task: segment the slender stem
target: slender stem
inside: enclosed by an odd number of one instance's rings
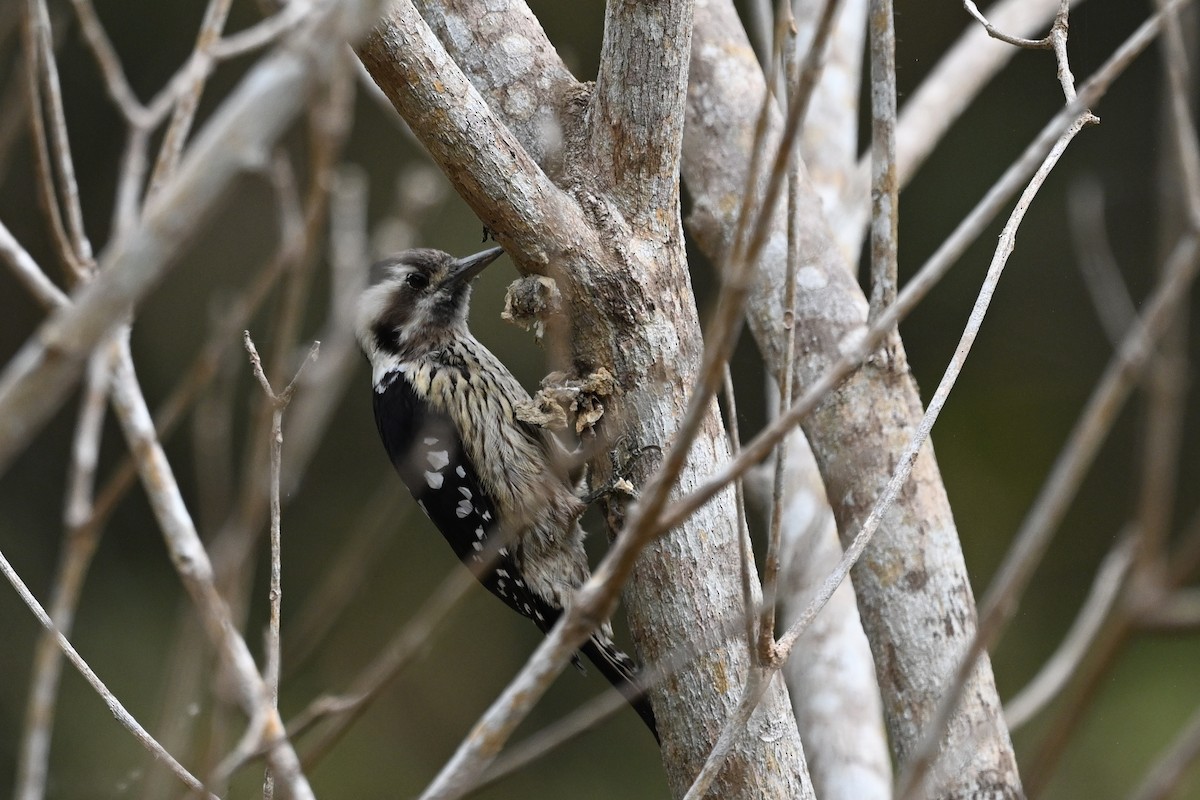
[[[99,695],[115,718],[134,735],[142,746],[167,765],[180,780],[194,792],[202,793],[211,800],[216,800],[215,796],[208,793],[203,784],[174,759],[137,721],[127,710],[56,627],[44,609],[25,585],[2,552],[0,552],[0,571],[17,592],[20,598],[32,612],[44,629],[52,635],[65,656]]]
[[[104,413],[108,394],[109,362],[104,352],[98,352],[90,362],[73,445],[64,520],[65,528],[59,563],[56,568],[50,604],[50,615],[56,630],[66,637],[71,635],[86,568],[95,549],[95,537],[79,534],[80,525],[90,514]],[[39,800],[45,796],[52,733],[58,698],[63,654],[52,631],[44,631],[36,642],[14,796],[20,800]]]
[[[1034,678],[1010,700],[1005,705],[1004,714],[1011,731],[1024,725],[1050,703],[1062,690],[1090,650],[1121,591],[1133,559],[1134,551],[1134,537],[1127,532],[1104,560],[1098,570],[1089,593],[1069,631],[1056,651],[1045,663]]]
[[[163,183],[175,170],[181,158],[186,140],[193,124],[202,94],[215,63],[210,53],[218,40],[227,20],[232,0],[209,0],[191,55],[181,71],[187,77],[181,82],[184,87],[175,97],[172,115],[166,131],[152,172],[147,190],[147,201],[151,200],[159,191]]]
[[[869,10],[870,67],[872,127],[871,162],[872,168],[870,241],[871,265],[871,290],[868,320],[873,322],[884,309],[895,301],[898,281],[898,258],[899,186],[896,163],[896,82],[894,17],[892,0],[871,0]]]
[[[749,653],[751,663],[758,663],[760,650],[756,647],[757,631],[752,583],[755,566],[747,521],[743,480],[739,478],[734,483],[737,512],[740,572],[746,643]],[[724,392],[726,399],[726,428],[730,441],[731,456],[736,457],[741,445],[736,399],[731,370],[726,363],[724,379]]]
[[[1145,308],[1145,312],[1110,363],[1020,530],[981,606],[977,633],[944,693],[936,716],[927,728],[926,738],[910,766],[902,799],[919,790],[923,774],[930,764],[946,720],[952,713],[980,654],[993,645],[1015,612],[1024,589],[1088,468],[1169,319],[1177,297],[1190,286],[1200,265],[1200,237],[1194,234],[1182,238],[1170,257],[1162,280]]]

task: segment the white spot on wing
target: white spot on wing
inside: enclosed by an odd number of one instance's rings
[[[426,481],[430,488],[435,489],[439,489],[442,487],[444,478],[440,473],[426,471],[424,474]]]
[[[437,445],[438,439],[435,437],[425,437],[423,440],[423,444],[427,446]]]
[[[455,472],[459,478],[466,478],[466,472],[463,466],[459,464],[456,468]]]
[[[472,507],[470,501],[464,499],[459,502],[455,510],[457,517],[461,519],[467,517],[472,511]]]
[[[447,466],[449,462],[449,455],[447,450],[440,450],[438,451],[431,451],[427,454],[427,458],[431,466],[436,470],[440,470]]]
[[[459,491],[465,499],[469,499],[472,497],[472,493],[470,489],[466,487],[459,487]]]

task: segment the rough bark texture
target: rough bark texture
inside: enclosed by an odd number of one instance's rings
[[[607,19],[605,52],[611,56],[594,95],[561,79],[564,71],[534,18],[522,4],[495,1],[482,10],[473,2],[447,2],[424,12],[490,101],[490,112],[419,19],[413,20],[402,2],[359,52],[365,64],[465,199],[522,268],[556,278],[572,323],[572,367],[582,375],[604,366],[619,379],[615,394],[604,399],[603,435],[626,435],[639,446],[668,444],[686,405],[700,359],[702,341],[683,252],[675,171],[683,98],[681,79],[689,53],[690,3],[614,4]],[[742,688],[748,665],[746,648],[720,634],[742,611],[732,493],[725,493],[642,555],[627,595],[632,630],[643,661],[652,664],[698,647],[698,657],[651,694],[664,744],[664,762],[673,793],[681,796],[700,767]],[[786,690],[777,681],[719,780],[719,797],[803,797],[812,795]],[[713,405],[675,493],[686,492],[727,455],[725,434]],[[649,49],[660,58],[634,66],[611,54]],[[563,190],[554,186],[522,146],[526,144],[551,165]],[[553,120],[563,146],[546,137],[546,120]],[[633,480],[644,480],[652,464],[639,462]],[[504,68],[486,62],[508,56],[519,62]],[[640,164],[635,145],[650,155]]]
[[[846,579],[797,643],[784,669],[816,795],[823,800],[888,800],[892,793],[892,775],[879,692],[870,647],[861,624],[852,583]],[[779,597],[784,628],[792,626],[836,566],[843,553],[832,514],[812,451],[799,429],[788,436],[784,483],[782,572]],[[770,513],[770,483],[766,480],[747,482],[747,494],[760,506],[763,517]]]
[[[822,199],[826,211],[838,208],[857,163],[857,145],[859,94],[866,24],[867,0],[841,0],[842,6],[829,43],[827,55],[820,81],[815,88],[800,141],[801,154],[812,184]],[[811,45],[817,21],[827,0],[796,0],[795,9],[798,30],[797,49],[804,54]],[[857,254],[846,253],[848,266],[857,267]]]
[[[935,710],[940,692],[975,629],[974,602],[953,520],[931,447],[925,446],[914,468],[913,476],[855,570],[854,578],[864,624],[872,646],[894,755],[901,766],[907,762]],[[744,184],[753,126],[765,90],[763,78],[729,0],[701,0],[697,3],[688,119],[682,169],[696,204],[690,225],[704,249],[719,262],[729,247],[729,230]],[[819,463],[843,538],[854,536],[892,471],[892,458],[907,442],[923,410],[901,348],[880,355],[848,379],[803,425]],[[798,288],[796,383],[802,389],[834,361],[842,342],[861,333],[868,313],[865,298],[845,267],[822,212],[820,198],[806,184],[799,210],[803,230]],[[936,797],[1020,797],[1020,782],[988,660],[982,658],[946,735],[932,786]],[[771,369],[779,375],[784,350],[781,307],[786,225],[781,212],[762,260],[748,313],[751,329]],[[781,125],[773,119],[772,148]]]

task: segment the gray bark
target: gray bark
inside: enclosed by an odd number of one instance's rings
[[[853,573],[860,609],[874,655],[893,752],[898,764],[906,764],[936,710],[939,695],[975,631],[975,606],[953,519],[930,445],[919,455],[909,482]],[[718,262],[729,249],[735,201],[744,185],[753,126],[765,89],[761,71],[729,0],[701,0],[697,3],[689,106],[682,169],[696,204],[689,226],[706,252]],[[804,422],[844,541],[854,536],[892,472],[894,455],[909,441],[923,410],[901,346],[896,345],[856,372]],[[806,181],[800,205],[802,266],[798,275],[796,392],[819,377],[838,355],[843,342],[862,333],[867,314],[867,302],[845,266],[815,192]],[[1016,797],[1022,795],[1016,764],[987,657],[981,658],[944,739],[933,783],[938,797]],[[778,213],[747,312],[751,329],[773,374],[781,375],[784,344],[781,301],[786,248],[785,215]],[[782,126],[776,114],[771,125],[773,146]]]
[[[627,436],[635,445],[668,447],[696,378],[703,345],[683,250],[676,177],[691,26],[691,3],[612,4],[606,21],[605,60],[594,93],[570,81],[535,19],[522,4],[449,2],[424,9],[443,40],[489,101],[490,110],[403,2],[359,51],[365,65],[463,196],[522,269],[555,277],[570,320],[570,366],[583,376],[603,367],[617,377],[616,391],[603,399],[602,437]],[[748,669],[747,649],[721,634],[742,612],[733,493],[726,492],[643,553],[626,594],[632,631],[643,663],[659,663],[697,647],[697,656],[651,694],[664,744],[664,762],[672,792],[681,796],[707,756],[722,721],[735,706]],[[795,722],[783,684],[777,681],[718,782],[719,797],[811,797]],[[713,404],[673,496],[682,494],[728,457],[725,434]],[[642,459],[631,476],[635,484],[647,477],[654,459]],[[541,159],[558,184],[552,183],[531,156]]]

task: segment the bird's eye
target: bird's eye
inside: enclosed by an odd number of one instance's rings
[[[405,279],[406,284],[410,287],[417,290],[423,290],[429,285],[429,278],[420,273],[413,272],[408,274]]]

